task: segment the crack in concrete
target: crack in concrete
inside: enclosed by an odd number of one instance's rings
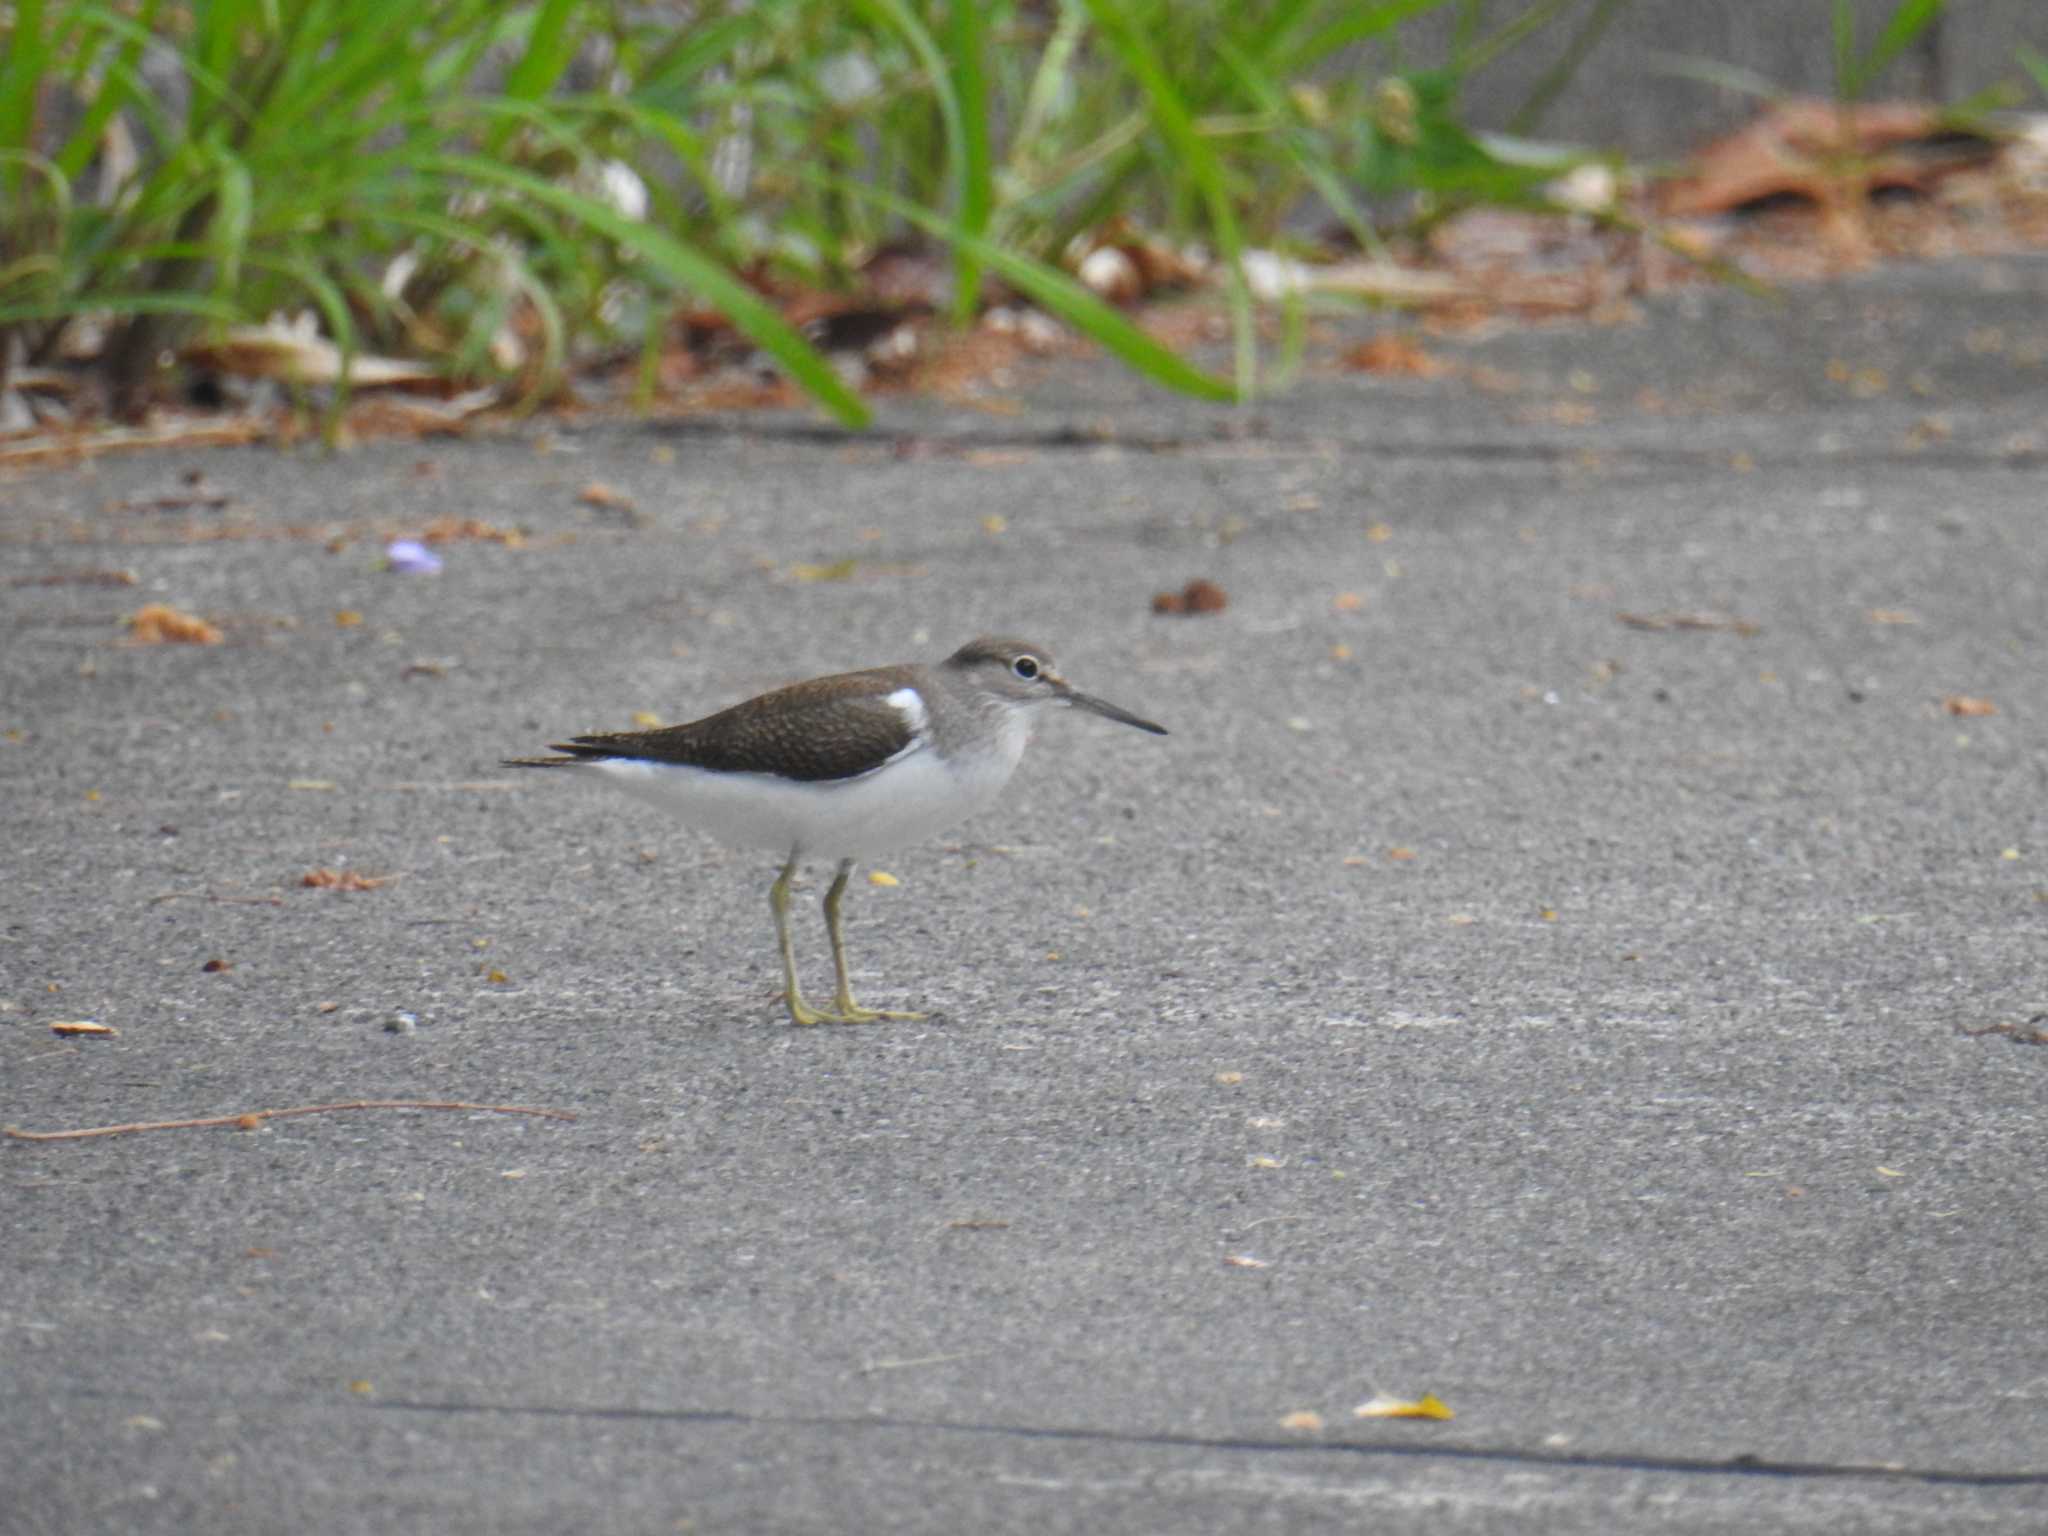
[[[1750,1454],[1719,1458],[1632,1452],[1582,1452],[1509,1446],[1396,1444],[1298,1438],[1276,1439],[1096,1429],[1078,1426],[1019,1425],[876,1415],[760,1415],[737,1410],[371,1399],[361,1406],[392,1412],[448,1415],[484,1415],[678,1424],[952,1434],[1027,1441],[1299,1456],[1309,1454],[1348,1455],[1365,1459],[1463,1462],[1537,1468],[1800,1480],[1862,1480],[1980,1488],[2048,1487],[2048,1469],[1987,1471],[1896,1464],[1778,1460]]]
[[[2048,450],[1956,445],[1911,449],[1757,451],[1735,441],[1700,447],[1620,442],[1593,437],[1554,442],[1443,438],[1393,442],[1271,432],[1258,424],[1193,433],[1119,433],[1069,425],[1011,432],[978,430],[955,433],[889,432],[885,427],[863,434],[823,424],[788,423],[759,426],[743,434],[758,441],[835,448],[874,447],[904,458],[953,458],[990,451],[1099,451],[1106,448],[1161,455],[1218,456],[1237,451],[1247,457],[1294,455],[1336,458],[1364,455],[1395,459],[1489,462],[1577,463],[1589,455],[1608,462],[1724,468],[1734,453],[1747,453],[1750,469],[1851,465],[1919,466],[1947,469],[1970,468],[2018,472],[2048,467]],[[663,436],[740,436],[731,422],[659,423]]]

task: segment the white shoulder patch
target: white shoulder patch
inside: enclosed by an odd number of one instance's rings
[[[920,693],[913,687],[903,687],[885,696],[885,701],[901,713],[912,736],[921,740],[926,733],[928,725],[928,712]]]

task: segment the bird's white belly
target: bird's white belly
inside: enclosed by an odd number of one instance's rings
[[[852,779],[806,782],[753,773],[719,773],[681,765],[622,759],[597,760],[584,767],[626,793],[661,808],[723,843],[821,859],[863,858],[924,839],[993,803],[1015,768],[1027,737],[1020,723],[982,753],[949,761],[928,748],[911,751],[871,772]]]

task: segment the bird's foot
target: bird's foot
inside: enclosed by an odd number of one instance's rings
[[[825,1011],[811,1007],[800,996],[790,997],[786,995],[785,1000],[792,1023],[802,1026],[825,1024],[858,1024],[888,1021],[917,1021],[927,1017],[922,1013],[865,1008],[859,1005],[848,995],[842,995],[835,1001],[835,1011]]]
[[[843,994],[836,999],[835,1005],[838,1010],[836,1021],[846,1023],[862,1023],[886,1021],[922,1021],[928,1016],[921,1012],[866,1008],[856,1004],[850,995]]]

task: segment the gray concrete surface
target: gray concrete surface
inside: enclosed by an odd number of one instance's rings
[[[1832,0],[1736,0],[1708,5],[1694,0],[1622,0],[1583,51],[1583,58],[1534,128],[1538,135],[1617,150],[1639,158],[1679,157],[1752,119],[1767,94],[1837,95]],[[2011,87],[2022,106],[2041,111],[2041,94],[2019,61],[2022,46],[2048,53],[2048,9],[2034,0],[1970,0],[1949,6],[1865,89],[1865,100],[1897,96],[1959,104],[1997,86]],[[1602,8],[1597,0],[1582,0],[1471,75],[1463,95],[1476,125],[1505,130],[1546,77],[1567,64],[1583,28]],[[1436,67],[1451,58],[1462,18],[1477,13],[1476,37],[1486,38],[1529,9],[1518,0],[1483,0],[1476,8],[1457,3],[1404,24],[1400,59],[1381,53],[1368,66]],[[1900,5],[1900,0],[1850,0],[1859,55],[1869,52]],[[1616,81],[1641,82],[1645,88],[1612,89]]]
[[[865,439],[793,422],[549,424],[500,439],[130,457],[0,481],[0,1123],[37,1130],[388,1097],[554,1106],[576,1119],[365,1111],[66,1143],[0,1145],[0,1530],[166,1532],[2039,1531],[2048,1502],[2048,1335],[2038,1324],[2048,1049],[2014,1039],[2047,1024],[2048,261],[1882,273],[1766,306],[1730,293],[1665,304],[1640,327],[1536,330],[1441,346],[1489,387],[1313,372],[1293,395],[1235,414],[1158,398],[1099,365],[1020,378],[1014,415],[898,403]],[[1160,741],[1079,716],[1049,720],[1000,809],[896,860],[849,908],[862,997],[934,1010],[923,1024],[794,1030],[779,1013],[763,861],[722,851],[593,786],[513,778],[495,765],[564,731],[687,716],[806,672],[941,652],[981,628],[1042,635],[1084,684],[1173,727]],[[525,547],[464,541],[433,579],[377,570],[377,539],[449,514],[527,530]],[[150,598],[213,617],[221,647],[127,647],[119,619]],[[1223,615],[1154,617],[1149,595],[1202,574],[1229,590]],[[1375,1393],[1440,1395],[1451,1423],[1355,1419]],[[317,867],[395,878],[357,894],[301,887]],[[196,469],[227,505],[150,509]],[[1741,629],[1635,628],[1619,616],[1726,615]],[[577,498],[597,479],[636,499],[640,523]],[[52,1020],[113,1024],[115,1040],[56,1040]],[[827,975],[821,927],[805,912],[806,975]],[[792,577],[852,557],[850,581]]]

